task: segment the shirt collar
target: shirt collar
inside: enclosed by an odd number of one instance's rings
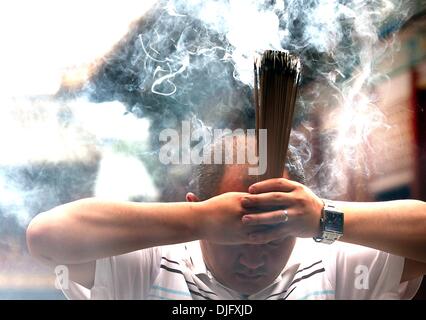
[[[192,271],[194,274],[199,275],[203,274],[207,275],[211,274],[208,271],[204,261],[199,241],[197,240],[198,241],[194,241],[186,243],[185,246],[187,250],[189,263],[189,267]]]

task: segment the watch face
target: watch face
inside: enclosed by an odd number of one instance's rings
[[[324,226],[326,231],[330,231],[340,233],[344,232],[343,231],[343,213],[339,212],[327,211],[326,209],[325,213]]]

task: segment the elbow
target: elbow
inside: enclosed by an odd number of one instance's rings
[[[43,216],[46,213],[42,213],[33,218],[26,230],[26,237],[27,247],[30,254],[32,256],[38,260],[44,261],[52,259],[45,253],[48,252],[49,234],[48,227],[44,221]]]
[[[82,235],[76,231],[74,220],[69,218],[70,214],[65,210],[59,210],[55,209],[41,213],[32,219],[26,230],[26,240],[28,250],[31,256],[45,264],[49,265],[68,264],[81,263],[82,256],[81,251],[82,246],[79,238]]]

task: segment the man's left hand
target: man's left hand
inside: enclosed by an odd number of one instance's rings
[[[249,194],[243,200],[242,204],[245,208],[253,211],[254,213],[242,216],[242,222],[247,225],[267,225],[272,226],[264,231],[251,234],[251,239],[253,243],[265,243],[290,236],[306,238],[319,235],[319,225],[321,213],[323,206],[323,201],[308,188],[301,184],[284,178],[268,179],[254,184],[249,187]]]

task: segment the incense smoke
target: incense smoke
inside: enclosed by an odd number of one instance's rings
[[[3,154],[0,187],[6,190],[1,196],[1,214],[15,215],[23,225],[38,211],[46,209],[44,194],[55,199],[47,202],[56,204],[99,192],[108,197],[115,193],[111,181],[97,175],[116,165],[117,177],[123,178],[116,188],[121,198],[155,198],[159,195],[181,195],[185,190],[170,191],[188,182],[188,168],[165,167],[158,164],[159,132],[166,128],[178,129],[183,120],[190,120],[195,128],[254,128],[254,112],[252,92],[254,55],[266,49],[287,50],[300,56],[303,63],[302,87],[294,127],[301,126],[309,131],[310,123],[305,123],[324,87],[332,93],[325,106],[338,110],[333,135],[323,134],[322,139],[329,142],[329,157],[322,164],[311,164],[311,151],[307,138],[300,132],[295,132],[291,148],[300,154],[300,166],[311,168],[309,179],[318,178],[321,183],[314,189],[324,196],[339,194],[338,182],[344,184],[342,162],[363,169],[363,161],[356,153],[356,148],[375,127],[383,125],[384,118],[370,97],[370,91],[378,77],[373,65],[392,50],[376,51],[381,29],[388,18],[401,22],[410,14],[409,3],[386,0],[295,0],[291,1],[229,0],[163,0],[139,20],[134,22],[125,37],[107,54],[99,60],[87,79],[78,86],[62,85],[58,93],[41,101],[28,99],[7,101],[9,118],[2,118],[4,134],[1,140],[2,149],[11,151]],[[15,135],[9,132],[6,120],[20,112],[31,119],[26,122],[15,118],[9,123],[21,126]],[[130,183],[137,179],[149,182],[151,191],[134,191],[147,185]],[[139,170],[133,160],[123,160],[118,154],[138,160]],[[133,176],[129,169],[139,172],[139,177]],[[21,167],[21,171],[13,171],[10,167]],[[130,190],[124,190],[126,178]],[[64,175],[54,180],[59,171]],[[70,191],[65,185],[70,184],[74,186]],[[340,157],[335,156],[338,149]]]
[[[2,121],[0,147],[3,151],[0,160],[0,218],[15,217],[21,226],[25,227],[34,215],[63,203],[94,195],[121,200],[126,200],[133,197],[151,200],[157,198],[157,191],[144,165],[137,158],[137,152],[145,151],[149,120],[136,118],[133,114],[125,114],[125,108],[120,102],[110,102],[95,104],[88,102],[84,97],[65,102],[59,102],[51,98],[30,99],[22,98],[3,99],[0,117]],[[132,150],[126,150],[133,145],[138,145]],[[102,117],[97,116],[102,113]]]
[[[381,59],[388,58],[392,51],[392,41],[386,49],[379,45],[379,36],[384,36],[384,27],[389,19],[401,23],[410,15],[409,3],[388,0],[320,1],[309,0],[285,1],[234,0],[230,1],[171,0],[162,1],[136,24],[110,54],[105,57],[102,65],[93,75],[81,92],[88,95],[92,101],[118,100],[124,103],[128,110],[140,117],[151,119],[151,146],[154,151],[159,149],[157,137],[163,128],[178,128],[181,121],[196,118],[194,125],[209,128],[254,128],[252,91],[253,77],[253,56],[266,49],[287,50],[300,56],[303,63],[302,85],[294,127],[298,126],[308,118],[323,90],[329,93],[327,101],[321,101],[322,106],[336,111],[332,126],[328,132],[321,133],[321,139],[325,144],[327,160],[319,164],[309,164],[310,157],[305,157],[301,165],[311,169],[311,181],[314,177],[317,181],[316,191],[325,196],[336,196],[345,191],[341,189],[345,184],[345,166],[350,166],[368,174],[362,155],[357,152],[357,148],[374,128],[384,125],[385,119],[380,110],[374,105],[370,93],[376,81],[382,77],[374,68]],[[164,177],[164,170],[159,169],[158,174]],[[305,155],[312,152],[299,150]]]

